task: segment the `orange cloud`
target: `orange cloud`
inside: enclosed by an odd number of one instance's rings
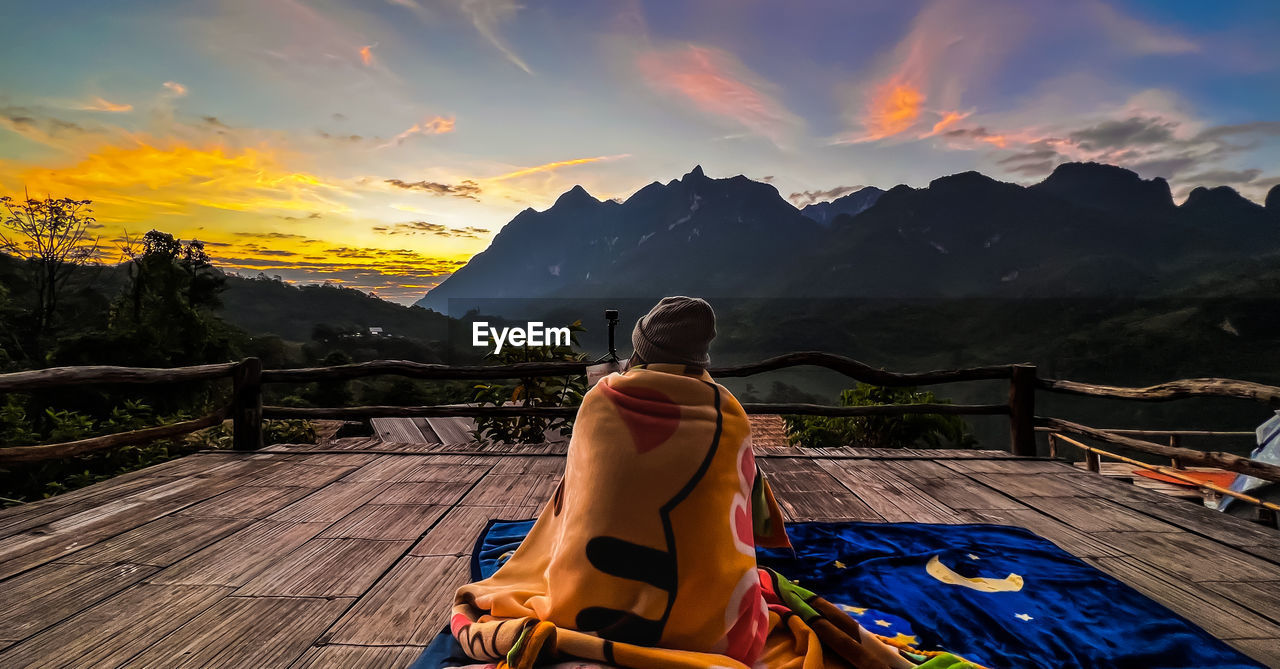
[[[963,112],[947,111],[942,113],[941,119],[935,123],[931,130],[925,137],[937,135],[941,133],[972,114],[972,112]]]
[[[162,85],[175,96],[180,97],[185,96],[188,91],[187,87],[177,82],[171,81],[167,81]]]
[[[372,51],[373,45],[364,45],[359,50],[359,55],[364,66],[371,66],[373,61]]]
[[[637,64],[648,84],[656,89],[681,95],[703,112],[729,120],[780,145],[801,122],[770,91],[774,87],[751,72],[731,55],[716,49],[691,45],[681,49],[646,52],[639,57]]]
[[[252,148],[234,151],[215,146],[202,148],[178,144],[161,147],[140,141],[132,146],[105,146],[86,156],[78,163],[63,167],[14,169],[0,161],[0,175],[10,172],[3,180],[5,184],[28,188],[33,192],[92,199],[101,221],[131,221],[152,219],[158,213],[190,215],[199,207],[236,211],[307,211],[341,208],[327,197],[337,187],[313,175],[285,169],[271,150]]]
[[[516,178],[538,173],[550,171],[566,167],[603,161],[615,160],[629,157],[631,154],[619,154],[619,155],[582,158],[548,163],[503,174],[485,179],[485,181],[499,181]]]
[[[1025,26],[1029,14],[1018,7],[998,7],[981,0],[949,0],[927,4],[913,19],[910,30],[874,68],[871,76],[850,95],[846,115],[855,129],[835,141],[841,143],[874,141],[911,133],[911,140],[941,132],[960,119],[947,116],[962,103],[961,96],[974,82],[989,76],[996,66],[996,59],[1028,32]],[[926,130],[935,113],[940,117],[941,128],[932,132]]]
[[[79,109],[90,111],[117,112],[127,112],[133,109],[132,104],[122,103],[114,103],[100,97],[96,97],[88,104],[81,107]]]
[[[912,127],[920,116],[922,106],[926,99],[924,94],[908,83],[890,81],[878,87],[869,102],[864,124],[867,132],[866,141],[873,141],[898,134]]]
[[[433,135],[444,134],[453,132],[455,125],[455,118],[435,116],[420,123],[416,123],[408,129],[400,133],[390,141],[377,148],[385,148],[401,144],[408,138],[416,134]]]

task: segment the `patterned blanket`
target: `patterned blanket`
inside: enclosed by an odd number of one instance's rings
[[[985,666],[1005,668],[1058,667],[1065,669],[1197,668],[1252,669],[1263,667],[1166,608],[1023,528],[989,525],[939,525],[908,523],[793,523],[786,528],[797,549],[759,549],[758,562],[771,573],[786,573],[810,590],[821,591],[841,611],[889,641],[924,648],[945,647]],[[530,529],[534,521],[496,521],[483,531],[473,552],[472,579],[488,578],[508,559]],[[438,669],[469,664],[453,637],[445,633],[428,649],[414,669]],[[565,664],[576,669],[593,664]]]
[[[788,546],[776,503],[755,466],[746,414],[736,400],[704,372],[673,365],[647,365],[603,378],[584,398],[569,447],[564,478],[525,539],[494,574],[458,589],[450,628],[461,647],[469,657],[519,669],[558,659],[578,659],[637,669],[778,668],[852,667],[863,669],[972,666],[944,653],[916,652],[878,637],[829,602],[756,565],[756,546]]]

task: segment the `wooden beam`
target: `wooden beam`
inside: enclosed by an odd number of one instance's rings
[[[1272,406],[1280,407],[1280,388],[1246,381],[1216,378],[1199,378],[1172,381],[1147,387],[1120,387],[1051,379],[1039,379],[1038,387],[1048,391],[1069,394],[1146,401],[1166,401],[1194,397],[1231,397],[1255,400]]]
[[[1009,395],[1009,405],[1011,437],[1010,452],[1015,455],[1024,456],[1036,456],[1035,423],[1035,400],[1037,367],[1029,364],[1012,365]]]
[[[233,447],[237,450],[258,450],[264,446],[262,428],[263,415],[262,394],[262,364],[259,358],[251,357],[245,359],[234,371],[231,414],[233,421]]]
[[[101,383],[146,384],[185,382],[220,378],[230,376],[238,362],[223,363],[175,368],[145,368],[110,366],[69,366],[0,374],[0,393],[25,391],[76,384]]]
[[[262,409],[264,418],[275,419],[360,419],[386,417],[507,417],[532,416],[569,418],[576,415],[578,407],[520,406],[420,406],[371,406],[324,408],[266,406]],[[860,416],[920,414],[967,415],[1002,415],[1008,413],[1008,407],[1002,404],[992,405],[914,404],[843,407],[808,404],[747,404],[743,407],[748,414],[820,415],[849,417]]]
[[[1228,453],[1212,451],[1206,452],[1143,441],[1055,418],[1037,418],[1038,423],[1060,432],[1065,432],[1127,447],[1137,451],[1165,457],[1177,457],[1183,466],[1209,466],[1244,474],[1271,481],[1280,481],[1280,466],[1253,460]]]
[[[10,447],[0,448],[0,463],[23,462],[30,462],[69,457],[82,454],[130,444],[145,442],[186,434],[217,425],[226,419],[226,410],[220,410],[201,418],[128,432],[114,434],[55,444]]]

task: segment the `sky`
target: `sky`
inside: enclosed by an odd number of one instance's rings
[[[102,258],[113,261],[123,240],[155,229],[203,241],[220,266],[244,275],[265,274],[303,283],[331,281],[411,303],[485,247],[502,226],[524,208],[545,209],[576,183],[600,198],[626,198],[647,183],[677,178],[698,163],[713,178],[741,174],[771,183],[797,206],[831,199],[864,186],[925,185],[936,177],[972,169],[1024,185],[1042,180],[1059,162],[1096,159],[1169,180],[1179,201],[1196,185],[1230,185],[1257,202],[1280,180],[1280,5],[1273,0],[1216,2],[1193,0],[787,0],[547,0],[520,4],[512,0],[48,0],[1,3],[0,78],[0,194],[92,199]]]

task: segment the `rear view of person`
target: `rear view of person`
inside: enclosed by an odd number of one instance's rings
[[[778,507],[753,458],[748,418],[736,398],[707,374],[710,341],[716,336],[714,311],[704,299],[668,296],[637,322],[632,337],[635,353],[624,372],[606,376],[585,395],[570,442],[564,477],[521,546],[490,578],[463,586],[457,593],[450,628],[468,657],[518,668],[562,660],[583,660],[640,669],[783,667],[850,667],[878,669],[916,666],[902,652],[866,632],[844,613],[756,564],[755,546],[789,546]],[[937,666],[967,666],[937,661]]]

